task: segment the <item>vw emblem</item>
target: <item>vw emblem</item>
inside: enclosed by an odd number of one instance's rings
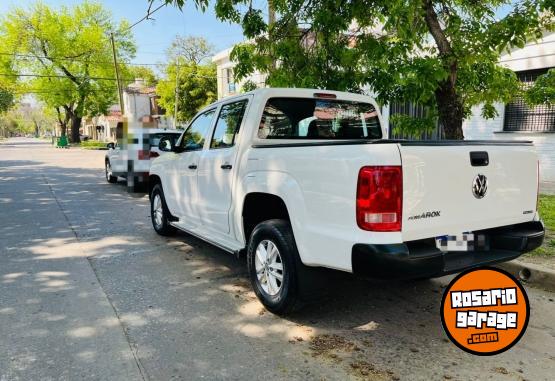
[[[485,197],[488,187],[488,181],[486,176],[482,174],[478,174],[474,179],[473,181],[472,190],[473,195],[478,199]]]

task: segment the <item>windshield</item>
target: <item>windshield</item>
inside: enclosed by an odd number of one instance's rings
[[[382,133],[377,112],[374,106],[368,103],[329,99],[287,98],[270,98],[266,104],[258,130],[258,137],[264,139],[381,139]]]

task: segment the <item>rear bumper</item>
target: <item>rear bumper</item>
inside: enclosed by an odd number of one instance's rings
[[[526,223],[485,230],[476,233],[485,234],[489,241],[489,249],[480,251],[454,252],[443,252],[436,248],[434,239],[414,241],[397,244],[376,245],[370,244],[355,244],[352,249],[352,266],[353,273],[376,278],[420,278],[435,277],[462,271],[474,267],[508,261],[518,257],[524,253],[534,250],[543,243],[545,228],[540,220]]]

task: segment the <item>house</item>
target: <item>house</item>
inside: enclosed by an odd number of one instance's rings
[[[121,121],[122,119],[121,111],[119,105],[112,105],[108,110],[108,112],[104,115],[89,117],[83,120],[83,124],[82,133],[93,140],[108,142],[112,142],[116,140],[116,129],[117,123]]]
[[[544,187],[555,189],[555,106],[544,106],[528,107],[522,98],[518,98],[507,104],[497,103],[495,107],[498,114],[497,118],[486,120],[481,117],[481,107],[473,108],[471,117],[465,121],[463,127],[465,139],[526,140],[533,141],[539,156],[540,164],[540,175]],[[527,86],[531,85],[539,75],[546,73],[551,68],[555,68],[555,33],[546,33],[541,40],[529,43],[522,48],[513,50],[501,56],[500,64],[514,71],[519,79]]]
[[[258,71],[239,81],[234,80],[233,71],[235,64],[230,58],[232,48],[227,49],[222,51],[213,56],[212,62],[216,64],[217,76],[217,89],[218,99],[233,95],[240,93],[243,85],[248,81],[255,83],[259,87],[264,87],[265,85],[266,75]]]
[[[143,79],[138,78],[131,84],[124,89],[123,94],[124,111],[123,116],[131,122],[153,123],[155,128],[174,128],[171,120],[165,116],[165,112],[158,104],[158,96],[156,93],[156,88],[151,86],[146,86]]]
[[[124,112],[122,113],[119,105],[112,105],[106,114],[94,117],[84,118],[82,124],[81,133],[93,140],[112,142],[116,141],[116,130],[117,124],[125,119],[132,122],[136,122],[147,123],[154,128],[174,128],[170,118],[164,116],[165,112],[157,103],[158,96],[155,87],[145,85],[143,79],[136,79],[133,83],[126,87],[123,91]]]

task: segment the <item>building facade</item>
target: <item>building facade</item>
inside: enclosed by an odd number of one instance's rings
[[[106,115],[102,115],[83,119],[81,133],[90,139],[107,142],[115,142],[117,138],[116,133],[117,124],[125,119],[131,122],[149,123],[155,128],[174,128],[172,119],[165,116],[165,112],[158,104],[157,100],[158,98],[155,87],[145,86],[143,79],[137,79],[130,85],[123,90],[123,97],[124,109],[123,116],[119,105],[112,105],[109,109]]]
[[[465,121],[463,127],[465,139],[525,140],[533,141],[540,159],[540,176],[543,182],[552,187],[555,187],[555,106],[549,106],[545,105],[533,107],[527,106],[523,99],[517,98],[507,105],[499,103],[495,105],[498,114],[497,118],[485,120],[481,115],[481,107],[473,107],[472,116]],[[525,86],[530,86],[538,76],[555,67],[555,33],[549,33],[536,42],[530,43],[521,49],[514,50],[502,56],[500,62],[504,66],[514,71]]]
[[[243,79],[240,81],[236,81],[233,74],[233,69],[235,64],[230,58],[232,48],[229,48],[218,53],[212,58],[212,62],[216,64],[217,76],[217,89],[218,99],[237,94],[242,91],[242,86],[248,81],[255,83],[259,87],[265,87],[266,75],[259,72],[255,72],[248,77]]]

